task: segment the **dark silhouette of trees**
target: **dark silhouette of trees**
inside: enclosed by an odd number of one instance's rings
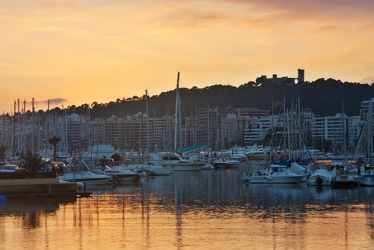
[[[301,109],[310,108],[315,115],[326,116],[332,116],[343,111],[349,116],[358,115],[362,101],[369,100],[374,96],[374,85],[344,82],[340,80],[319,78],[313,82],[307,82],[300,84],[284,85],[279,85],[275,83],[260,85],[252,81],[248,82],[237,87],[219,84],[200,88],[195,86],[190,89],[186,88],[180,88],[181,106],[183,116],[189,116],[195,113],[195,109],[209,107],[213,108],[217,107],[219,108],[232,107],[236,108],[251,107],[263,109],[269,109],[273,97],[275,101],[286,101],[286,108],[290,108],[292,104],[296,104],[300,99]],[[94,101],[90,108],[90,114],[92,119],[97,118],[107,118],[113,115],[120,117],[139,112],[145,112],[145,95],[140,97],[136,96],[129,98],[118,98],[114,101],[108,103],[100,104]],[[150,115],[156,114],[158,116],[173,115],[175,107],[175,89],[149,97]],[[85,115],[89,106],[87,103],[80,106],[69,106],[67,110],[68,114],[73,113]],[[52,111],[62,114],[60,108],[56,108]]]

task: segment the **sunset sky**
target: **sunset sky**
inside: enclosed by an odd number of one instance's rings
[[[50,108],[94,103],[106,103],[120,99],[144,95],[146,88],[151,96],[174,89],[176,85],[177,72],[181,71],[180,86],[188,88],[195,86],[200,88],[217,84],[238,86],[263,75],[270,77],[274,74],[281,76],[297,77],[297,68],[305,69],[305,81],[313,81],[319,78],[332,78],[350,82],[374,83],[374,1],[368,0],[177,0],[0,0],[0,83],[1,89],[0,112],[12,114],[14,100],[27,101],[27,109],[31,109],[31,101],[34,97],[36,110],[47,110],[46,101],[51,100]]]

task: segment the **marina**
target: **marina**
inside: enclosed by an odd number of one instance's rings
[[[80,198],[74,197],[67,198],[59,197],[9,198],[0,205],[0,224],[2,228],[0,235],[3,241],[3,249],[23,249],[26,244],[34,249],[89,249],[93,248],[114,249],[283,249],[319,249],[324,248],[347,249],[370,249],[373,243],[374,227],[374,187],[362,186],[346,189],[336,189],[331,186],[310,186],[303,182],[292,184],[250,184],[241,181],[242,173],[253,167],[248,165],[242,165],[238,168],[222,170],[178,171],[168,176],[156,176],[142,177],[140,182],[135,185],[111,187],[98,187],[86,190],[92,192],[92,196]]]
[[[172,249],[256,250],[301,249],[374,249],[374,84],[372,50],[374,1],[181,1],[123,1],[9,0],[0,2],[2,40],[1,44],[0,75],[2,95],[0,121],[0,235],[1,249],[9,250]]]

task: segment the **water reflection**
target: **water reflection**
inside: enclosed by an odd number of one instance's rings
[[[217,171],[215,172],[188,173],[178,174],[171,178],[144,180],[142,187],[135,187],[131,190],[115,190],[115,194],[123,192],[132,195],[128,196],[122,196],[122,201],[136,207],[135,200],[142,209],[142,218],[146,218],[146,236],[152,235],[149,231],[152,227],[149,219],[155,212],[175,215],[176,242],[177,246],[187,246],[183,224],[188,224],[191,214],[204,220],[233,219],[239,214],[261,223],[268,221],[272,223],[285,223],[285,225],[300,224],[308,224],[316,217],[324,216],[333,212],[338,214],[329,216],[340,219],[343,212],[344,223],[335,225],[331,222],[331,226],[344,226],[345,244],[349,244],[348,239],[348,231],[349,213],[358,212],[368,214],[368,225],[371,239],[373,234],[373,216],[372,195],[373,189],[364,187],[355,189],[333,189],[327,186],[320,189],[316,187],[308,187],[305,183],[297,184],[282,184],[278,185],[256,184],[247,185],[239,181],[240,173],[236,171]],[[291,227],[284,227],[287,231],[307,237],[307,232],[297,232]],[[279,234],[285,234],[274,228],[273,233],[274,239]],[[299,238],[295,245],[302,244]],[[149,238],[145,237],[146,241],[149,242]]]
[[[312,204],[319,205],[340,205],[350,203],[368,203],[372,202],[374,189],[370,187],[363,187],[352,189],[333,189],[330,187],[309,187],[305,183],[295,184],[279,184],[275,185],[267,184],[245,184],[240,181],[239,171],[208,171],[196,173],[181,173],[175,174],[173,178],[165,177],[161,177],[153,179],[145,179],[141,186],[121,188],[109,191],[104,193],[115,196],[119,194],[127,194],[129,195],[119,197],[143,204],[155,203],[158,210],[164,210],[178,214],[201,208],[216,209],[223,210],[226,208],[233,209],[250,209],[248,210],[268,209],[276,207],[280,207],[287,210],[291,207],[298,207],[299,212],[304,213],[307,207]]]
[[[11,214],[19,214],[26,213],[30,211],[38,211],[48,213],[54,212],[58,209],[60,205],[65,204],[77,202],[77,198],[73,196],[60,197],[28,196],[26,197],[9,198],[4,202],[4,206],[0,206],[0,216],[5,216]]]
[[[178,172],[171,176],[161,176],[142,180],[139,185],[95,190],[92,198],[82,198],[74,201],[58,202],[47,201],[34,205],[25,201],[20,201],[16,204],[7,203],[6,207],[0,207],[0,225],[3,230],[0,237],[9,249],[18,249],[27,241],[35,249],[81,249],[94,248],[117,249],[146,249],[150,248],[171,249],[191,248],[196,249],[271,249],[286,248],[290,249],[321,248],[356,249],[373,246],[373,224],[373,187],[363,187],[352,189],[340,189],[309,187],[304,183],[286,185],[246,184],[240,181],[241,173],[240,169],[223,171]],[[15,240],[9,233],[10,228],[21,229],[24,234],[33,236]],[[28,223],[16,223],[20,219]],[[34,209],[26,209],[31,205]],[[54,236],[59,235],[58,240]]]
[[[0,217],[13,216],[17,216],[23,218],[24,221],[23,226],[35,227],[39,226],[40,215],[45,214],[52,214],[56,212],[62,204],[67,204],[76,202],[77,198],[75,197],[40,197],[31,196],[27,197],[9,198],[5,202],[4,206],[0,206]]]

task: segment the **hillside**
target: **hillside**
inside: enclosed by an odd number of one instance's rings
[[[257,86],[255,82],[249,82],[238,87],[227,85],[214,85],[199,89],[195,87],[190,89],[184,88],[180,89],[181,102],[183,116],[192,116],[197,108],[216,107],[226,107],[230,106],[234,108],[251,107],[256,107],[262,109],[271,109],[272,96],[275,102],[281,102],[286,101],[286,107],[291,107],[292,103],[296,104],[300,99],[301,109],[310,108],[315,115],[326,116],[333,116],[337,113],[342,112],[344,103],[344,111],[348,116],[359,115],[360,106],[362,101],[368,100],[374,97],[374,85],[343,82],[339,80],[329,79],[319,79],[313,82],[307,82],[302,84],[286,85],[267,84],[262,86]],[[140,97],[136,97],[125,99],[118,99],[110,103],[100,104],[95,102],[91,104],[91,117],[94,118],[98,117],[105,118],[115,115],[120,117],[126,115],[138,112],[145,112],[145,96]],[[174,113],[175,105],[175,90],[161,93],[160,95],[150,97],[149,106],[150,115],[161,116]],[[89,105],[83,105],[78,107],[74,106],[68,107],[68,113],[86,114],[86,107]]]

